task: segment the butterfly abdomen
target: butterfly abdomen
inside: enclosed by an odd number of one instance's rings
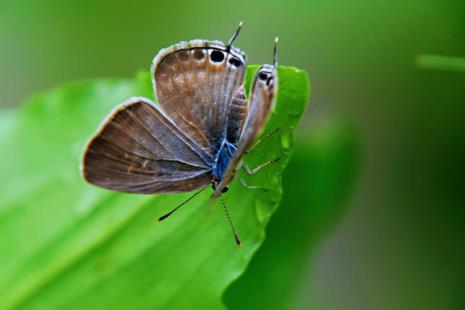
[[[227,125],[227,140],[236,146],[239,140],[242,128],[245,118],[247,111],[247,104],[245,92],[243,85],[241,85],[235,92],[231,102],[230,109],[228,114]]]

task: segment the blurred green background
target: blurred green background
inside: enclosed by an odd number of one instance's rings
[[[249,63],[271,62],[273,36],[280,36],[279,63],[306,69],[312,81],[311,104],[300,128],[296,145],[305,144],[315,131],[341,121],[350,124],[357,136],[358,155],[355,183],[337,208],[345,208],[328,238],[318,242],[319,248],[297,272],[301,275],[293,307],[323,309],[464,309],[465,302],[465,72],[421,69],[414,60],[421,54],[465,57],[465,4],[464,0],[390,1],[311,1],[307,0],[271,1],[94,1],[0,1],[0,109],[13,108],[33,93],[71,80],[98,77],[132,77],[137,70],[147,68],[157,50],[181,40],[200,38],[227,40],[240,20],[244,20],[244,30],[235,44],[248,53]],[[312,183],[302,175],[289,173],[285,177],[285,192]],[[297,147],[295,164],[306,153]],[[325,236],[326,232],[314,230],[305,232]],[[299,204],[299,197],[284,201]],[[294,192],[300,196],[306,190]],[[226,294],[226,300],[235,294]]]

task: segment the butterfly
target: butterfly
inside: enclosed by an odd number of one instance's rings
[[[275,161],[270,161],[252,170],[242,162],[243,154],[255,147],[251,144],[262,130],[274,105],[277,88],[277,67],[276,38],[274,50],[274,63],[263,65],[257,71],[253,80],[249,98],[247,98],[244,86],[244,77],[247,61],[245,53],[232,45],[241,30],[241,23],[227,44],[219,41],[195,40],[175,44],[162,50],[155,56],[151,68],[151,76],[157,104],[144,97],[133,97],[115,108],[107,117],[86,146],[82,159],[82,175],[89,183],[108,189],[127,193],[150,194],[188,192],[201,188],[193,196],[159,219],[163,220],[202,191],[211,186],[214,190],[212,201],[225,193],[240,167],[250,174]],[[222,201],[237,244],[241,243],[225,205]]]

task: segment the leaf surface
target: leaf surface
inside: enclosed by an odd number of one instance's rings
[[[8,117],[0,117],[0,185],[2,189],[0,203],[0,308],[50,308],[85,309],[90,308],[213,309],[222,308],[221,296],[226,287],[241,274],[264,238],[266,223],[278,205],[282,195],[281,176],[291,154],[294,130],[308,102],[309,82],[305,72],[289,67],[279,67],[279,90],[277,104],[266,130],[281,128],[280,132],[268,140],[244,159],[252,167],[272,158],[281,157],[280,161],[246,180],[251,184],[263,186],[268,190],[245,190],[235,182],[224,197],[244,245],[241,249],[235,245],[227,220],[220,205],[209,207],[210,189],[198,196],[181,210],[164,222],[154,220],[186,199],[190,194],[144,196],[111,192],[91,186],[82,179],[79,171],[80,157],[86,142],[94,132],[102,119],[118,104],[133,96],[153,97],[148,74],[143,72],[134,79],[80,81],[42,93],[28,100],[17,113],[8,113]],[[248,85],[258,66],[249,66],[247,73]]]
[[[322,240],[335,225],[347,209],[347,200],[351,195],[358,172],[359,156],[358,136],[354,128],[343,121],[331,120],[326,123],[313,126],[311,131],[299,136],[300,143],[296,145],[295,152],[283,176],[284,193],[282,202],[266,229],[267,235],[263,244],[254,256],[245,273],[227,289],[224,298],[226,304],[231,309],[312,309],[317,302],[309,294],[308,281],[312,272],[313,259]]]

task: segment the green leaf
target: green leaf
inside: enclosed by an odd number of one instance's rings
[[[437,55],[419,55],[416,60],[417,65],[421,68],[430,69],[443,70],[452,71],[465,72],[465,58],[459,57],[453,57]]]
[[[283,176],[284,193],[282,203],[267,227],[267,239],[252,259],[245,273],[225,291],[225,303],[232,309],[309,309],[315,302],[308,297],[308,292],[302,292],[302,286],[308,278],[308,271],[315,253],[322,239],[341,217],[347,206],[346,201],[352,192],[354,182],[357,177],[359,157],[358,137],[353,127],[341,121],[335,121],[317,126],[297,140],[303,143],[296,145],[295,152]],[[253,299],[249,296],[253,290]]]
[[[134,95],[152,97],[148,73],[143,73],[133,80],[101,80],[76,82],[38,95],[26,102],[21,111],[0,119],[1,196],[0,211],[0,308],[133,308],[214,309],[222,307],[221,296],[226,287],[241,274],[264,238],[266,223],[281,200],[281,176],[291,154],[293,132],[306,106],[309,92],[308,78],[304,71],[283,67],[278,69],[280,84],[276,108],[268,125],[268,130],[278,127],[282,130],[244,159],[252,167],[271,158],[280,157],[280,161],[248,179],[248,183],[265,186],[268,191],[248,191],[233,183],[225,199],[244,245],[242,249],[236,246],[221,206],[208,207],[210,191],[198,196],[175,215],[160,223],[153,220],[187,198],[190,194],[144,196],[117,193],[96,188],[86,183],[79,174],[80,156],[86,142],[103,118],[114,106]],[[252,65],[247,72],[248,84],[257,67]]]

